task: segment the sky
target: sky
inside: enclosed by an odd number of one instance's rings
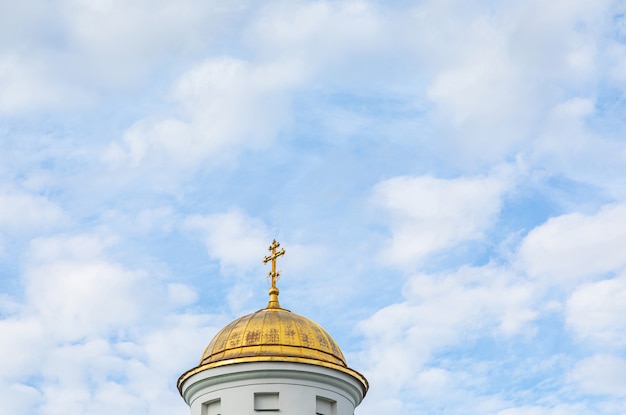
[[[281,306],[315,320],[335,337],[351,367],[367,376],[371,388],[355,414],[624,415],[626,399],[626,2],[605,0],[252,1],[178,0],[0,0],[0,415],[189,414],[176,388],[177,376],[197,365],[203,350],[220,327],[267,304],[267,267],[261,261],[274,237],[287,252],[278,262]]]

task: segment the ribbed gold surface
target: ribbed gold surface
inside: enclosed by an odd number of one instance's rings
[[[225,363],[232,360],[241,361],[242,357],[246,361],[280,360],[284,358],[287,362],[291,358],[296,358],[325,366],[324,363],[347,367],[344,356],[336,343],[332,338],[321,326],[309,319],[281,308],[267,308],[240,318],[227,325],[214,337],[205,350],[201,359],[199,366]]]

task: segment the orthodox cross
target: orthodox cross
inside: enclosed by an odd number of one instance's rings
[[[271,253],[271,255],[264,257],[263,263],[265,264],[271,260],[272,265],[272,269],[268,274],[269,277],[271,277],[271,282],[272,288],[276,288],[276,281],[280,275],[280,271],[276,271],[276,262],[278,257],[285,254],[285,248],[277,252],[277,248],[281,245],[274,239],[268,249]]]

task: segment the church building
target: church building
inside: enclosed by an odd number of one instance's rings
[[[364,376],[349,367],[339,347],[327,331],[315,322],[281,307],[278,299],[279,291],[275,284],[280,274],[276,269],[276,259],[286,253],[284,249],[278,251],[280,244],[274,240],[269,248],[270,254],[264,258],[264,263],[271,262],[269,300],[265,308],[239,318],[227,325],[215,335],[206,348],[198,365],[181,375],[178,381],[178,388],[184,400],[191,407],[191,415],[256,415],[267,412],[274,412],[291,415],[353,415],[355,408],[360,404],[368,389],[368,383]]]

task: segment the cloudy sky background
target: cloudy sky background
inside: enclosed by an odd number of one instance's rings
[[[261,260],[274,237],[288,250],[281,262],[281,305],[321,323],[339,342],[351,366],[366,375],[372,388],[357,413],[540,415],[622,414],[626,405],[626,10],[625,2],[571,0],[498,2],[477,0],[268,2],[184,0],[0,1],[0,414],[188,414],[175,386],[177,376],[198,363],[202,350],[219,328],[235,318],[265,306],[267,285]]]

